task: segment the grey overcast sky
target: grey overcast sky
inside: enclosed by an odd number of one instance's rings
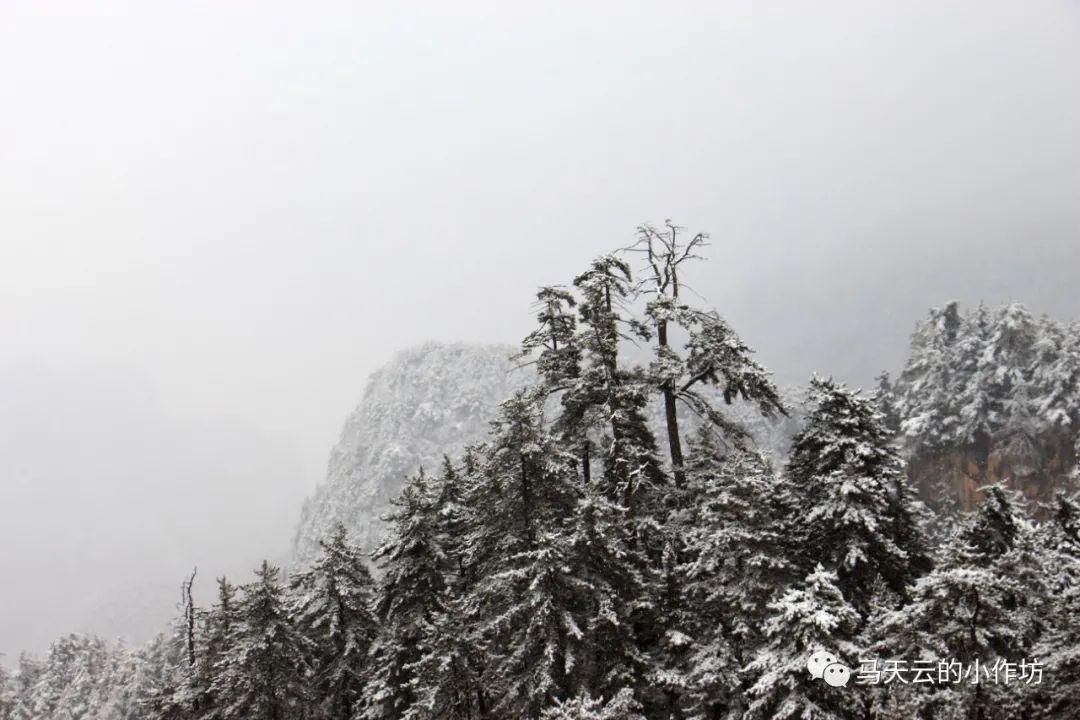
[[[369,373],[398,349],[428,339],[514,342],[527,331],[532,288],[569,278],[596,254],[628,242],[637,223],[670,218],[712,234],[711,260],[694,277],[696,288],[727,316],[783,381],[803,382],[814,369],[865,384],[880,367],[897,368],[911,326],[933,303],[1019,300],[1064,319],[1080,319],[1080,3],[1072,1],[517,3],[54,2],[7,0],[0,4],[0,629],[0,651],[10,654],[68,630],[132,631],[130,613],[111,617],[117,596],[146,593],[153,622],[161,622],[160,593],[197,561],[209,574],[285,550],[302,498],[322,476],[328,450]]]

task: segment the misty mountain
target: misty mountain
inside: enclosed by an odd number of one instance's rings
[[[349,527],[353,540],[370,549],[377,543],[384,529],[380,518],[391,509],[391,500],[397,496],[407,476],[422,468],[437,472],[445,455],[457,456],[466,445],[484,440],[498,405],[529,377],[528,371],[517,369],[510,358],[516,350],[510,346],[429,343],[398,353],[387,365],[371,374],[358,407],[347,418],[338,441],[331,452],[325,481],[304,505],[294,543],[295,558],[303,564],[318,550],[318,543],[338,521]]]

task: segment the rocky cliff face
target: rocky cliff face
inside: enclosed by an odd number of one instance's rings
[[[1069,439],[1055,436],[1025,440],[1019,449],[1015,442],[1005,441],[988,449],[964,448],[920,455],[910,459],[908,471],[912,482],[932,505],[940,507],[953,503],[960,510],[967,511],[976,507],[982,497],[979,488],[991,484],[1001,484],[1013,490],[1026,499],[1033,514],[1040,517],[1049,508],[1057,491],[1071,492],[1075,487],[1076,452]]]
[[[355,540],[371,550],[378,544],[385,527],[379,518],[391,510],[391,500],[398,494],[406,477],[422,468],[437,472],[444,455],[457,456],[467,444],[483,440],[499,403],[525,382],[529,373],[513,368],[511,347],[431,343],[402,352],[370,377],[358,407],[349,415],[329,461],[327,477],[305,504],[294,543],[295,559],[302,564],[311,558],[321,538],[338,522],[344,523]]]

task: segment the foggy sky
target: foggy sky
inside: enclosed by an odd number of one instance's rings
[[[738,330],[783,382],[803,382],[815,370],[863,385],[881,368],[898,369],[911,326],[932,304],[1019,301],[1063,319],[1080,319],[1080,4],[1075,2],[773,3],[409,3],[153,2],[74,3],[5,0],[0,11],[0,652],[11,654],[72,629],[124,632],[125,616],[107,617],[116,595],[173,585],[196,563],[207,577],[286,550],[301,499],[322,476],[328,451],[370,371],[403,347],[428,339],[517,342],[530,328],[530,295],[536,285],[569,280],[593,255],[630,243],[635,225],[669,218],[712,234],[711,261],[694,272],[693,284]]]

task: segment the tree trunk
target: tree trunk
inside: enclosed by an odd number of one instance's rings
[[[675,392],[672,380],[667,380],[661,388],[664,401],[666,426],[673,474],[676,487],[680,488],[684,486],[686,477],[680,436],[679,431]],[[667,320],[657,322],[658,345],[663,348],[668,347]]]
[[[681,442],[679,433],[675,394],[669,383],[663,390],[667,431],[673,474],[676,487],[680,488],[684,486],[686,478]]]
[[[520,454],[520,465],[522,489],[522,519],[524,523],[527,539],[530,550],[535,547],[535,542],[533,533],[530,513],[532,506],[531,492],[527,469],[527,462],[524,454]]]
[[[583,451],[582,467],[583,473],[583,483],[586,487],[591,483],[591,459],[590,454],[591,446],[590,441],[586,438],[584,442]]]

